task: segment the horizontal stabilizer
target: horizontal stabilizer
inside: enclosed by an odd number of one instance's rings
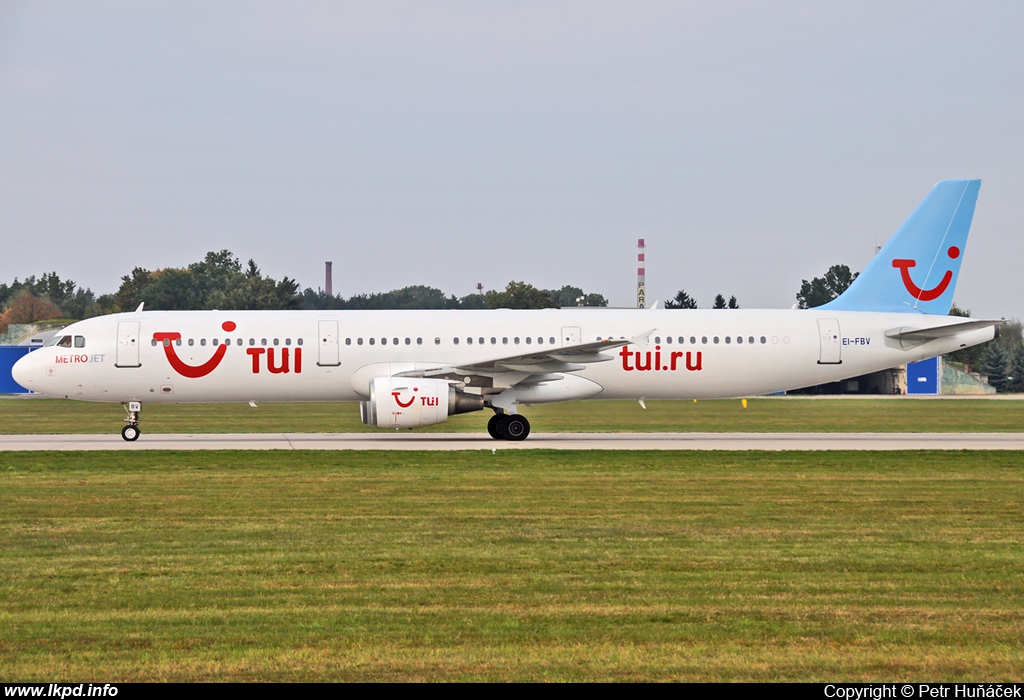
[[[954,336],[969,331],[1001,325],[1005,322],[1001,320],[970,320],[962,322],[929,328],[920,328],[900,327],[885,332],[886,337],[902,341],[925,341]]]

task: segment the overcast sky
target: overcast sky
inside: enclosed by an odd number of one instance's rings
[[[304,287],[323,287],[323,261],[334,261],[334,290],[346,296],[423,283],[460,296],[520,279],[545,288],[571,284],[606,295],[613,305],[635,305],[636,238],[647,240],[648,302],[686,290],[707,308],[716,293],[737,296],[742,307],[790,307],[801,283],[839,262],[859,271],[939,179],[977,176],[984,180],[955,300],[978,316],[1024,318],[1024,148],[1024,3],[1010,1],[688,2],[350,2],[2,1],[0,15],[0,282],[53,270],[98,293],[113,292],[132,267],[184,266],[224,247],[275,277],[291,276]]]

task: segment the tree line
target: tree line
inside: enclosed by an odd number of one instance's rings
[[[357,294],[347,298],[308,288],[300,291],[297,281],[288,277],[278,280],[265,276],[252,258],[244,265],[228,250],[208,252],[204,258],[185,267],[153,270],[137,267],[123,277],[117,292],[98,296],[53,272],[20,280],[16,278],[12,284],[0,283],[0,333],[5,333],[10,324],[29,323],[54,319],[75,320],[136,309],[141,304],[152,310],[199,310],[362,309],[366,310],[417,309],[558,308],[572,306],[608,306],[606,298],[598,293],[587,293],[572,284],[545,291],[524,282],[512,281],[504,289],[457,297],[432,287],[416,285],[381,293]]]

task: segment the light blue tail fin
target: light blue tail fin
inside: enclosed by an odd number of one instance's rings
[[[950,309],[980,186],[981,180],[945,180],[938,183],[844,293],[821,308],[844,311],[914,312],[947,315]]]

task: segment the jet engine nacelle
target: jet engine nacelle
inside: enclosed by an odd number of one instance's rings
[[[364,424],[385,428],[416,428],[443,422],[451,415],[484,409],[483,397],[458,391],[445,380],[397,377],[376,377],[369,384],[370,399],[360,403],[361,418]]]

